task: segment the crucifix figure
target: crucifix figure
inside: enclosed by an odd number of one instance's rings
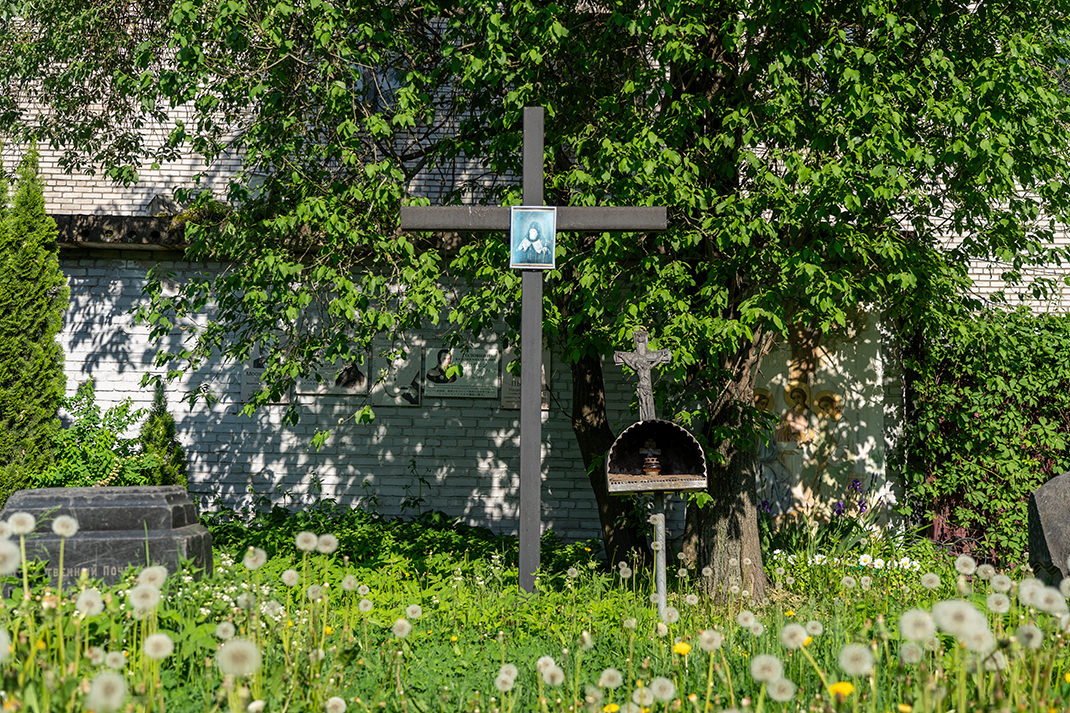
[[[541,534],[541,382],[543,269],[521,269],[521,336],[520,459],[519,586],[523,592],[534,593],[534,577],[539,565],[539,549]],[[401,229],[407,231],[508,232],[511,226],[511,208],[506,206],[401,206]],[[667,226],[665,207],[585,207],[561,206],[557,209],[556,228],[566,232],[591,231],[599,232],[664,230]],[[543,206],[544,112],[543,107],[525,107],[523,117],[523,145],[522,202],[524,206]]]
[[[656,418],[651,376],[653,366],[671,363],[671,352],[667,349],[650,351],[647,347],[648,341],[648,331],[641,329],[637,329],[632,333],[636,351],[630,352],[614,351],[614,364],[619,365],[627,365],[638,375],[637,395],[639,406],[639,420],[650,420]]]

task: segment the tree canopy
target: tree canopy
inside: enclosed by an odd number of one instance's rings
[[[517,204],[521,111],[526,104],[547,107],[547,202],[568,205],[667,205],[671,229],[661,234],[560,235],[557,269],[547,276],[545,332],[573,371],[575,431],[591,475],[612,438],[605,416],[598,357],[625,346],[635,325],[648,326],[655,346],[674,351],[662,412],[675,412],[707,440],[716,485],[705,508],[688,508],[691,551],[723,578],[743,555],[760,562],[754,527],[753,454],[757,414],[749,405],[755,370],[775,340],[796,328],[827,335],[847,332],[863,313],[897,319],[913,328],[969,303],[966,267],[975,257],[1007,261],[1012,278],[1060,256],[1048,246],[1056,222],[1070,218],[1070,197],[1064,177],[1070,139],[1065,78],[1068,30],[1064,3],[787,0],[634,3],[438,2],[163,0],[137,4],[81,0],[23,0],[0,20],[3,132],[63,146],[70,167],[103,166],[117,179],[135,180],[138,168],[191,151],[204,157],[208,171],[228,151],[243,156],[246,170],[222,197],[182,192],[190,256],[231,261],[232,268],[171,298],[157,292],[145,315],[165,332],[186,311],[218,306],[194,343],[170,356],[190,364],[215,352],[243,361],[256,345],[268,348],[266,386],[255,401],[266,404],[309,368],[359,354],[377,335],[444,319],[471,331],[513,321],[520,288],[501,238],[415,239],[398,231],[398,207],[419,182],[447,171],[466,180],[444,186],[446,200]],[[635,542],[615,524],[622,513],[593,480],[611,556]],[[144,123],[181,118],[162,147],[145,142]]]

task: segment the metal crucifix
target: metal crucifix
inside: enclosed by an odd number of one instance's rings
[[[519,562],[519,587],[524,592],[534,592],[534,577],[540,563],[542,454],[541,422],[542,318],[543,270],[523,268],[521,288],[521,344]],[[401,229],[407,231],[504,232],[511,228],[511,208],[504,206],[402,206],[401,211]],[[564,232],[655,231],[667,228],[665,207],[587,207],[561,206],[556,208],[556,229]],[[523,117],[523,145],[522,202],[524,206],[542,206],[544,202],[544,108],[526,106]]]
[[[652,385],[652,368],[658,365],[671,363],[671,351],[667,349],[651,351],[647,349],[648,339],[648,331],[641,329],[636,329],[633,333],[635,352],[628,352],[618,351],[614,352],[614,364],[619,365],[627,365],[638,375],[637,394],[640,420],[648,420],[656,418],[655,406]]]

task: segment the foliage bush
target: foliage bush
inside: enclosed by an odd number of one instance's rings
[[[6,181],[0,177],[0,503],[23,484],[28,474],[39,471],[51,462],[51,448],[60,425],[57,413],[65,388],[63,349],[57,340],[69,294],[64,277],[59,268],[56,223],[46,214],[36,150],[30,150],[17,170],[16,190],[9,208]]]
[[[74,396],[64,399],[63,405],[74,421],[56,436],[56,463],[42,473],[30,474],[30,481],[34,487],[66,487],[108,485],[153,485],[152,476],[161,465],[158,454],[143,451],[141,439],[123,436],[144,416],[144,409],[132,409],[132,402],[128,399],[104,411],[96,402],[94,382],[90,379],[80,385]]]
[[[954,539],[999,561],[1021,561],[1027,545],[1027,499],[1031,490],[1070,468],[1070,318],[1058,315],[1032,315],[1024,311],[1012,312],[988,311],[928,340],[910,367],[917,373],[913,401],[914,414],[905,430],[905,484],[908,495],[905,510],[932,522],[936,540]]]

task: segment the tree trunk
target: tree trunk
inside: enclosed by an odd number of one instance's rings
[[[705,577],[705,585],[711,597],[722,599],[728,597],[733,585],[748,592],[753,600],[764,600],[767,583],[758,535],[756,478],[758,465],[755,446],[740,434],[756,432],[749,409],[758,365],[771,346],[774,335],[759,333],[725,365],[734,378],[709,406],[709,420],[705,430],[711,453],[707,453],[709,480],[707,492],[711,500],[701,507],[693,503],[687,506],[684,539],[684,555],[701,569],[710,568],[710,574]]]
[[[629,553],[635,551],[646,560],[646,543],[632,502],[633,496],[610,496],[605,475],[605,457],[615,437],[608,424],[603,376],[600,359],[596,356],[584,356],[571,366],[573,387],[572,416],[573,429],[596,501],[605,550],[610,564],[629,560]]]

